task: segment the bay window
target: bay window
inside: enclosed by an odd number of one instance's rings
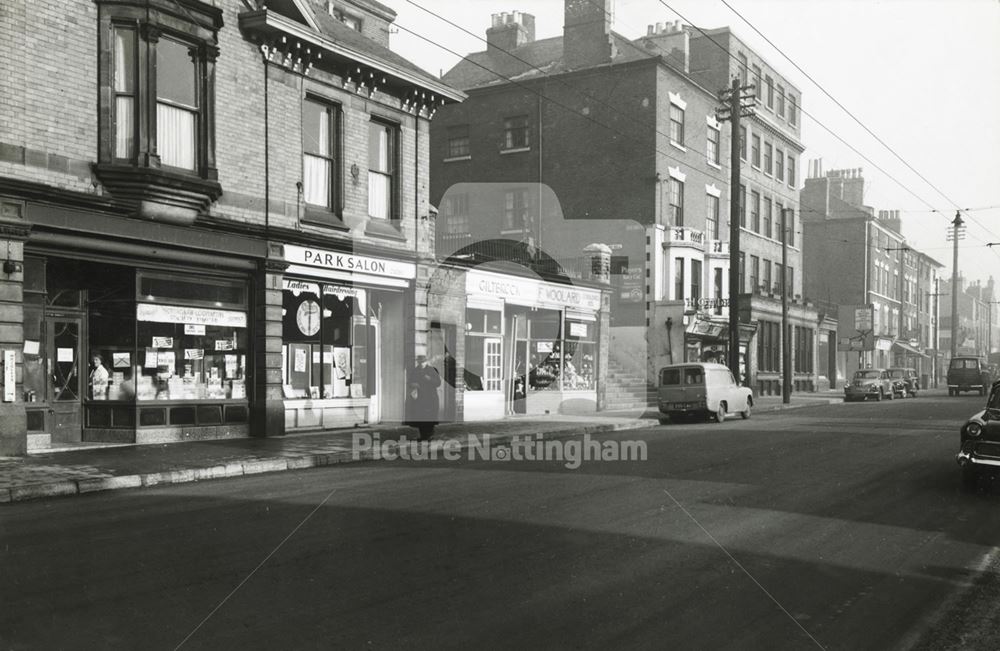
[[[219,54],[217,34],[223,23],[222,10],[202,2],[184,3],[185,11],[178,13],[172,0],[94,0],[98,7],[98,84],[97,105],[98,149],[96,175],[109,191],[115,202],[133,209],[140,217],[191,224],[221,193],[215,161],[214,86],[215,62]]]

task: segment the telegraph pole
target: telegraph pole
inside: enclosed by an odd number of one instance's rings
[[[781,298],[782,306],[781,334],[782,348],[782,401],[785,405],[790,403],[792,375],[791,362],[791,334],[789,330],[788,297],[789,289],[787,285],[788,276],[787,265],[788,236],[786,215],[791,209],[784,207],[781,211],[782,272],[781,282],[782,294]]]
[[[731,192],[729,244],[729,316],[728,365],[737,384],[743,384],[740,371],[739,356],[739,295],[741,291],[739,270],[740,248],[740,151],[741,147],[740,118],[752,116],[755,99],[752,84],[741,86],[739,76],[733,78],[731,86],[720,93],[721,106],[716,110],[716,118],[720,121],[729,121],[731,125],[730,182]]]
[[[958,320],[958,296],[959,292],[958,281],[958,243],[964,234],[962,230],[965,227],[959,211],[956,211],[955,219],[952,221],[953,230],[949,239],[953,239],[953,265],[951,287],[951,323],[950,354],[952,359],[957,355]]]

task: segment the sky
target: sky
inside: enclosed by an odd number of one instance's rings
[[[614,31],[633,39],[645,34],[648,24],[678,20],[707,29],[727,25],[802,92],[802,141],[807,148],[799,163],[804,177],[809,160],[822,159],[823,169],[863,168],[867,204],[877,209],[901,210],[907,244],[946,265],[940,272],[950,277],[953,251],[945,236],[959,207],[966,225],[965,239],[960,241],[959,272],[971,281],[993,278],[1000,284],[1000,126],[996,125],[1000,105],[1000,0],[614,0]],[[450,69],[462,54],[485,50],[484,35],[493,13],[518,10],[536,15],[536,39],[561,35],[563,20],[563,0],[383,0],[398,13],[391,48],[435,75]],[[472,33],[468,34],[426,11],[437,13]],[[858,119],[852,119],[837,102]]]

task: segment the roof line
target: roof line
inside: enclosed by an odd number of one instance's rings
[[[465,93],[437,80],[430,76],[417,75],[385,60],[344,46],[320,33],[310,30],[299,23],[284,16],[265,9],[262,13],[266,24],[286,31],[293,36],[312,43],[338,55],[349,58],[413,84],[421,86],[453,101],[459,102],[465,99]]]

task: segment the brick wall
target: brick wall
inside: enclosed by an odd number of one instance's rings
[[[97,135],[97,95],[94,81],[97,75],[97,6],[92,2],[61,2],[54,0],[5,0],[0,6],[0,42],[3,46],[0,56],[0,176],[45,183],[64,189],[93,192],[88,162],[96,157]]]
[[[272,227],[300,228],[324,238],[363,242],[402,252],[414,251],[418,215],[425,215],[429,179],[427,157],[429,142],[427,119],[421,118],[419,142],[414,143],[417,118],[400,110],[401,99],[381,92],[370,98],[355,94],[353,84],[344,89],[342,79],[315,69],[307,78],[272,65],[268,71],[269,129],[269,182]],[[0,40],[5,44],[0,62],[0,176],[48,184],[63,189],[102,194],[103,190],[93,179],[89,168],[97,159],[98,135],[97,119],[98,11],[93,0],[11,0],[0,5]],[[301,101],[308,90],[340,103],[344,110],[344,160],[345,220],[355,224],[367,221],[367,124],[373,113],[400,124],[400,217],[405,241],[369,237],[359,228],[346,235],[340,231],[299,225],[300,203],[296,183],[301,180]],[[212,4],[222,8],[224,27],[220,29],[215,91],[217,168],[224,195],[210,209],[211,216],[239,225],[263,226],[265,219],[264,203],[265,191],[264,63],[258,47],[244,38],[239,29],[239,14],[245,6],[237,0],[218,0]],[[355,162],[361,171],[357,183],[353,183],[349,170]],[[369,17],[374,30],[388,25],[382,18]],[[426,254],[432,244],[425,233],[419,249]]]

